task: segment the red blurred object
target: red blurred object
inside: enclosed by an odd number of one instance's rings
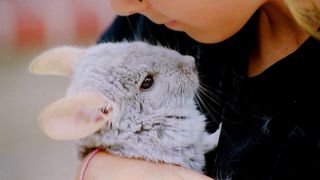
[[[16,31],[15,46],[19,48],[23,47],[34,46],[43,46],[45,43],[45,37],[46,27],[44,23],[40,17],[35,15],[33,12],[27,11],[18,11],[17,13],[16,26]]]
[[[0,1],[0,24],[5,25],[5,26],[0,27],[0,47],[11,47],[15,49],[36,48],[41,47],[75,43],[78,44],[88,44],[95,43],[97,39],[104,30],[112,21],[115,15],[112,11],[109,2],[105,0],[71,0],[61,1],[39,0],[26,1],[24,0],[11,0],[9,1]]]

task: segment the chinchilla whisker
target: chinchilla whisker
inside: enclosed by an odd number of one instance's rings
[[[199,94],[197,93],[195,93],[195,98],[194,98],[197,104],[198,104],[198,108],[199,108],[201,112],[205,113],[206,112],[210,114],[211,115],[210,113],[212,113],[206,109],[208,109],[205,104],[202,100]]]
[[[133,36],[133,40],[137,40],[137,37],[136,32],[135,32],[129,17],[127,17],[128,24],[130,28],[130,29],[132,32]]]
[[[214,117],[215,117],[214,113],[218,113],[217,112],[213,107],[207,106],[205,102],[204,103],[201,97],[198,93],[198,92],[195,93],[196,97],[195,95],[196,98],[195,98],[198,104],[198,105],[201,109],[201,111],[205,113],[206,112],[209,116]],[[205,111],[202,110],[207,110]]]
[[[203,96],[202,98],[201,94],[199,94],[199,98],[202,102],[202,106],[203,105],[206,110],[207,108],[207,110],[212,117],[215,117],[213,115],[218,113],[217,109],[213,108],[215,107],[211,105],[207,105],[203,100]],[[217,103],[214,99],[213,101],[216,105],[218,102]]]
[[[197,105],[198,103],[198,106],[201,112],[205,112],[203,108],[202,109],[202,104],[200,103],[199,98],[197,93],[195,93],[195,95],[194,99],[196,103]]]
[[[209,89],[210,87],[210,86],[206,84],[201,81],[199,81],[200,86],[204,88]]]
[[[214,96],[212,91],[211,91],[204,86],[204,84],[200,83],[199,86],[199,92],[204,95],[207,97],[205,98],[208,98],[214,102],[217,102],[217,100],[213,98],[215,97],[212,96]]]
[[[214,92],[212,92],[209,90],[205,88],[200,85],[199,86],[198,92],[197,92],[200,98],[203,96],[208,100],[209,100],[218,105],[219,103],[218,99],[213,98],[215,97],[213,93]]]

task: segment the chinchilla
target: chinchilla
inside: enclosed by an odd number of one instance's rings
[[[193,56],[182,55],[176,51],[160,46],[153,45],[143,42],[121,42],[117,43],[103,43],[86,48],[70,47],[60,47],[46,51],[35,59],[31,65],[31,72],[39,74],[49,74],[66,75],[72,78],[65,97],[44,109],[40,115],[40,121],[45,132],[51,137],[57,139],[76,139],[80,158],[82,158],[93,149],[99,148],[113,154],[126,157],[144,159],[156,162],[170,163],[193,169],[201,172],[205,164],[204,154],[216,147],[219,140],[220,128],[212,135],[205,131],[206,117],[200,113],[195,103],[195,94],[199,87],[199,81]]]

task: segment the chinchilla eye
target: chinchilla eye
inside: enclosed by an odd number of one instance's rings
[[[144,90],[148,89],[153,85],[154,81],[153,76],[151,75],[147,75],[143,81],[140,87],[143,91]]]

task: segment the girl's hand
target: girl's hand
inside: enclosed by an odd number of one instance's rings
[[[190,170],[179,166],[172,165],[152,162],[143,160],[132,159],[115,156],[104,152],[98,152],[90,162],[84,177],[85,180],[115,180],[113,179],[122,180],[130,180],[128,179],[136,180],[140,180],[144,179],[149,180],[174,180],[178,179],[189,180],[213,180],[195,171]],[[78,170],[76,176],[76,180],[80,180],[80,175],[81,167],[85,164],[82,164]]]

